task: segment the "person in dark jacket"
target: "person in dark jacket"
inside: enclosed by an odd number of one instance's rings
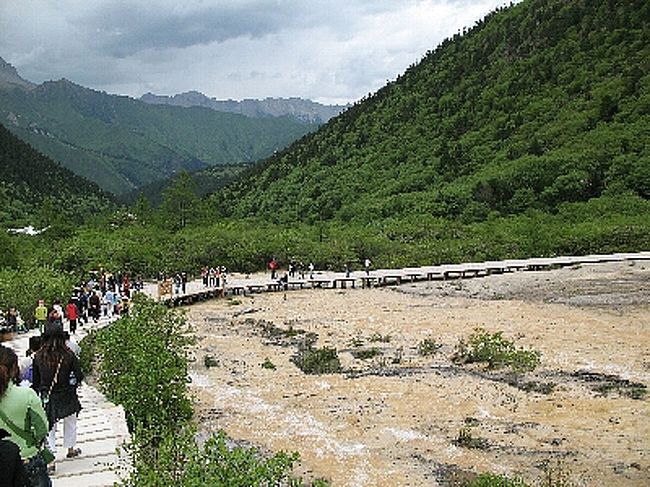
[[[6,439],[10,434],[5,430],[0,428],[0,487],[24,487],[26,484],[26,474],[23,462],[20,455],[20,449],[16,444]]]
[[[59,420],[63,420],[64,439],[63,444],[67,451],[67,458],[77,457],[82,452],[76,447],[77,433],[77,416],[81,409],[81,405],[77,393],[77,387],[83,378],[78,357],[67,347],[64,333],[62,327],[49,327],[44,335],[41,347],[34,357],[33,370],[33,388],[43,397],[47,397],[46,410],[49,424],[48,447],[52,453],[56,454],[56,428]]]

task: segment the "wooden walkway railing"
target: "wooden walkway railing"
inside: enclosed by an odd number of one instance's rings
[[[328,289],[385,286],[427,280],[440,280],[470,278],[510,272],[527,271],[538,271],[553,268],[578,265],[639,260],[650,260],[650,251],[634,253],[624,253],[580,256],[572,257],[567,256],[546,258],[516,259],[460,264],[453,264],[395,269],[380,269],[369,272],[357,271],[349,273],[324,271],[302,278],[291,278],[285,283],[265,277],[229,276],[225,287],[205,287],[200,280],[188,282],[185,293],[158,295],[158,286],[151,284],[145,287],[145,291],[149,296],[164,302],[171,306],[185,305],[218,297],[238,295],[248,295],[263,292],[275,292],[309,288]]]

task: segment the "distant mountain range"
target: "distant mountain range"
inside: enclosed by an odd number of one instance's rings
[[[102,188],[117,195],[125,194],[150,183],[166,179],[181,171],[191,172],[221,165],[251,163],[268,156],[316,128],[318,124],[305,122],[289,116],[256,118],[194,106],[187,108],[179,106],[154,105],[124,96],[112,95],[83,87],[64,79],[35,84],[23,79],[11,65],[0,59],[0,122],[20,138],[73,172],[99,184]]]
[[[241,101],[231,100],[216,100],[196,91],[190,91],[172,96],[164,96],[148,93],[142,96],[139,100],[152,104],[161,104],[188,107],[198,106],[212,109],[220,112],[235,113],[256,118],[289,116],[305,122],[321,124],[325,123],[349,107],[349,105],[325,105],[300,98],[267,98],[262,100],[246,99]]]

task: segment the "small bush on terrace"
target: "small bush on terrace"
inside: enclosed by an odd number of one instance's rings
[[[342,368],[338,355],[337,350],[333,348],[324,347],[319,349],[309,347],[298,351],[291,361],[302,370],[305,374],[324,374],[341,372]]]
[[[518,478],[511,478],[501,475],[492,474],[488,473],[489,474],[482,474],[477,477],[465,485],[465,487],[530,487],[524,481]]]
[[[434,339],[426,338],[418,343],[417,347],[417,351],[418,355],[425,357],[427,356],[431,356],[435,355],[442,345],[436,343]]]
[[[518,372],[532,371],[539,365],[541,353],[537,351],[517,349],[512,341],[503,338],[503,332],[491,333],[478,327],[467,341],[461,340],[457,346],[452,360],[456,363],[462,364],[469,363],[487,363],[488,368],[494,368],[509,367]]]

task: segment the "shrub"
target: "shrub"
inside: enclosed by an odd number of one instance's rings
[[[209,355],[205,355],[203,359],[204,366],[207,368],[218,367],[220,364],[219,360],[214,357],[215,356]]]
[[[274,363],[267,357],[261,365],[261,367],[270,370],[276,370],[276,367]]]
[[[351,352],[354,358],[362,360],[370,359],[383,354],[380,350],[375,347],[369,349],[355,350]]]
[[[497,475],[489,473],[479,475],[473,480],[467,483],[464,487],[528,487],[528,484],[519,478],[510,478],[503,475]]]
[[[98,333],[96,341],[100,358],[99,367],[99,384],[110,400],[123,405],[131,431],[137,426],[156,431],[163,430],[190,419],[192,415],[191,403],[187,396],[187,347],[191,342],[184,316],[178,311],[169,309],[139,294],[134,298],[132,311]]]
[[[425,357],[427,356],[431,356],[435,355],[442,345],[436,343],[434,339],[427,338],[419,342],[417,347],[417,351],[418,355]]]
[[[129,480],[125,482],[125,487],[166,487],[172,485],[179,487],[212,486],[217,487],[241,487],[286,485],[290,480],[291,471],[299,458],[297,453],[278,453],[269,458],[264,458],[255,448],[245,448],[229,445],[226,436],[222,433],[212,436],[201,446],[196,445],[194,428],[188,426],[175,433],[167,432],[160,438],[151,439],[135,449],[133,471]]]
[[[452,441],[455,445],[466,448],[475,449],[487,449],[489,446],[489,442],[485,439],[476,437],[472,434],[471,425],[466,425],[461,428],[457,437]]]
[[[97,347],[96,340],[98,331],[95,329],[91,329],[88,333],[82,340],[80,343],[81,350],[79,358],[81,369],[85,376],[89,376],[93,371],[94,364],[97,352]]]
[[[337,349],[325,347],[318,349],[309,347],[298,351],[298,353],[292,357],[292,362],[302,370],[305,374],[318,374],[337,373],[342,370],[341,364],[338,356]]]
[[[84,347],[88,349],[87,363],[92,364],[96,358],[100,386],[110,399],[124,406],[131,433],[131,443],[125,448],[131,456],[131,468],[129,478],[122,484],[128,487],[161,487],[171,485],[178,487],[214,486],[233,487],[284,485],[301,485],[298,480],[290,477],[293,467],[298,460],[298,454],[280,452],[264,458],[257,450],[231,446],[223,433],[208,438],[202,446],[196,442],[196,427],[191,423],[192,409],[187,393],[187,346],[192,343],[184,315],[142,296],[136,296],[132,311],[109,326],[98,331]]]
[[[379,333],[375,333],[369,337],[369,341],[372,342],[378,342],[389,343],[391,340],[391,335],[387,334],[388,335],[382,335]]]
[[[537,351],[517,349],[512,341],[504,339],[501,332],[490,333],[478,327],[467,341],[461,340],[457,346],[452,360],[456,363],[487,363],[488,368],[494,368],[509,367],[518,372],[532,371],[539,365],[541,353]]]

